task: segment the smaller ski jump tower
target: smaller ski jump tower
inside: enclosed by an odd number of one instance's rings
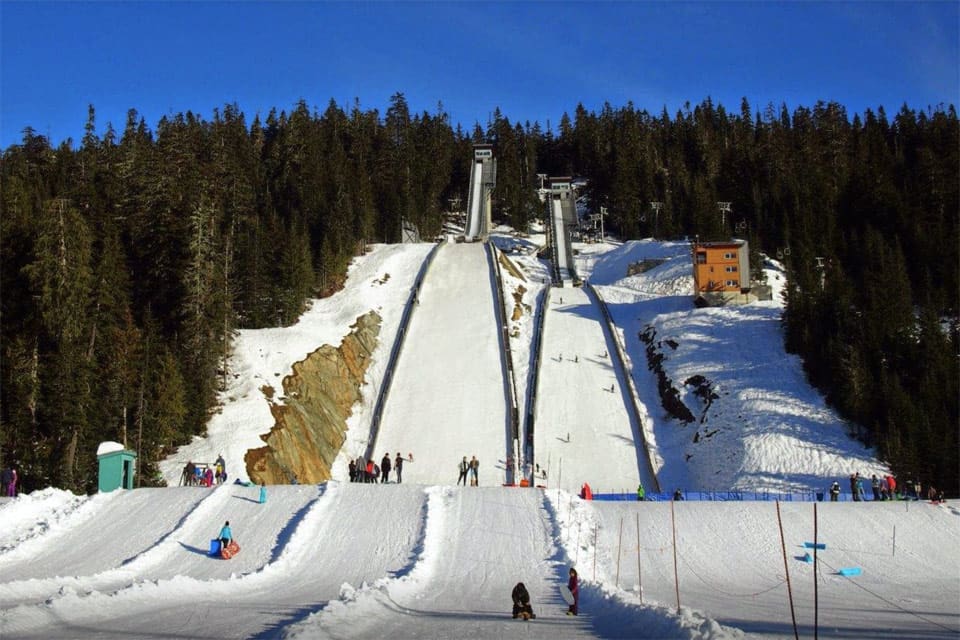
[[[474,144],[474,160],[472,164],[470,180],[470,187],[468,199],[468,216],[465,237],[465,241],[486,241],[492,225],[491,220],[491,200],[492,192],[496,182],[496,160],[493,153],[493,144]]]
[[[571,177],[550,177],[549,182],[549,189],[547,196],[548,241],[553,268],[552,278],[554,286],[579,286],[581,283],[574,269],[573,252],[570,238],[571,230],[575,228],[577,223],[576,200]]]

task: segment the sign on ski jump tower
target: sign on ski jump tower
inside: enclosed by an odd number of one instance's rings
[[[477,240],[486,241],[492,226],[491,217],[491,197],[496,181],[496,161],[491,144],[474,144],[474,159],[471,170],[470,185],[468,200],[468,212],[467,227],[465,231],[465,240],[470,241]]]

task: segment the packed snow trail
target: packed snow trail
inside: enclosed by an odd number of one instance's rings
[[[681,607],[703,612],[717,622],[740,629],[757,638],[794,638],[776,502],[589,502],[548,491],[552,507],[558,510],[567,550],[573,561],[596,563],[596,579],[608,593],[633,601],[654,602],[676,610],[678,590]],[[820,638],[894,637],[949,639],[960,633],[960,555],[957,551],[960,512],[922,502],[893,501],[880,503],[779,503],[794,607],[800,637],[814,637],[815,614],[813,564],[803,558],[814,551],[803,545],[814,540],[814,509],[817,508],[817,542],[826,546],[818,552],[818,634]],[[861,576],[844,577],[837,574],[841,567],[861,568]],[[602,605],[588,589],[584,608],[593,609]],[[676,535],[678,563],[675,574],[672,536]]]
[[[481,486],[500,485],[504,480],[504,463],[509,440],[506,404],[491,271],[484,246],[478,243],[458,244],[448,243],[440,249],[424,281],[417,309],[412,318],[393,380],[393,388],[383,412],[374,459],[378,464],[386,452],[393,460],[399,452],[404,458],[413,453],[413,461],[407,460],[403,467],[403,481],[424,484],[455,484],[458,480],[457,465],[463,458],[476,456],[480,464],[478,478]]]
[[[545,302],[546,306],[534,428],[535,462],[542,471],[537,483],[576,492],[584,482],[589,483],[594,491],[636,491],[642,468],[647,476],[643,446],[635,440],[636,427],[626,407],[605,334],[602,313],[582,288],[549,289]],[[604,478],[615,478],[613,486],[604,486],[594,475],[598,466],[602,466]],[[653,484],[645,478],[648,489]]]
[[[564,216],[564,205],[571,206],[570,204],[560,199],[552,199],[551,205],[552,222],[554,227],[554,239],[556,243],[557,270],[564,287],[570,287],[575,279],[574,264],[574,258],[571,252],[571,247],[569,235],[570,231]]]
[[[565,583],[567,567],[553,541],[555,528],[544,506],[543,491],[526,489],[430,487],[430,497],[423,550],[411,574],[355,596],[341,607],[331,607],[291,631],[291,636],[299,639],[322,638],[486,638],[547,637],[570,638],[594,637],[591,616],[568,617],[557,588]],[[527,622],[511,617],[511,590],[521,580],[527,587],[537,619]]]
[[[482,162],[474,162],[471,174],[471,189],[469,201],[469,209],[468,228],[466,236],[468,240],[478,239],[481,234],[483,225],[483,191]]]
[[[9,600],[0,597],[0,637],[35,638],[169,637],[173,635],[198,638],[276,637],[282,628],[322,608],[329,600],[339,598],[346,584],[360,585],[409,571],[416,543],[421,539],[426,498],[422,490],[392,486],[335,485],[271,487],[267,505],[258,505],[263,515],[251,518],[237,514],[231,524],[243,533],[241,553],[230,562],[198,555],[204,565],[218,568],[220,575],[215,578],[192,560],[196,552],[184,547],[182,556],[169,558],[168,566],[146,573],[133,585],[114,593],[70,590],[48,600],[10,609]],[[249,551],[255,558],[263,545],[275,550],[267,563],[254,572],[244,572],[234,563]],[[181,506],[159,496],[155,503],[158,513],[175,513]],[[289,513],[298,505],[305,505],[292,518]],[[247,497],[238,493],[233,496],[240,501]]]

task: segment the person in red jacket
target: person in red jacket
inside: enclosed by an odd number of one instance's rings
[[[579,586],[578,585],[578,575],[576,569],[571,567],[569,570],[568,588],[573,596],[574,601],[572,605],[570,605],[568,610],[567,615],[578,615]]]

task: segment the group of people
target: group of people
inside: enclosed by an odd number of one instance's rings
[[[535,619],[536,617],[531,604],[530,595],[523,582],[518,582],[514,587],[511,594],[513,605],[512,614],[512,618]],[[573,600],[570,604],[566,613],[568,615],[574,616],[578,615],[579,594],[579,581],[578,574],[575,568],[571,567],[568,572],[568,578],[567,587]]]
[[[385,453],[379,464],[375,463],[372,459],[364,461],[363,455],[349,462],[349,477],[351,482],[372,483],[389,483],[391,471],[395,472],[395,482],[398,484],[402,483],[403,464],[414,460],[411,452],[406,459],[398,452],[392,461],[389,453]]]
[[[227,478],[225,463],[221,453],[217,459],[213,466],[203,463],[193,463],[192,460],[187,462],[182,472],[180,484],[184,486],[198,486],[211,487],[217,484],[221,484],[225,482]]]
[[[915,500],[921,500],[924,496],[921,483],[919,479],[908,481],[903,485],[898,484],[897,479],[892,475],[879,476],[872,474],[870,481],[873,501],[900,500],[910,499]],[[865,490],[864,479],[858,471],[850,475],[849,480],[850,493],[853,501],[867,501]],[[841,489],[839,481],[834,481],[829,489],[830,501],[838,502]],[[931,501],[942,501],[943,497],[942,491],[938,492],[933,486],[929,486],[925,497]]]
[[[479,462],[475,455],[468,461],[465,455],[462,460],[458,465],[459,474],[457,482],[458,487],[462,480],[465,487],[469,478],[470,486],[479,486],[478,475]]]
[[[17,493],[17,483],[18,477],[16,468],[14,466],[10,466],[3,469],[0,473],[0,491],[2,491],[2,495],[9,497],[16,497]]]

